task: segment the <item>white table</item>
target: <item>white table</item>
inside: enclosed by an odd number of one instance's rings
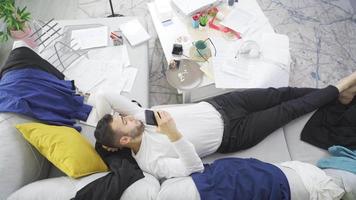
[[[123,95],[127,96],[132,99],[134,99],[139,102],[142,106],[147,107],[149,106],[148,89],[148,46],[147,42],[137,46],[133,47],[127,42],[129,41],[124,40],[124,44],[126,44],[130,60],[131,67],[137,67],[138,71],[136,78],[131,91],[128,93],[123,93]],[[64,27],[70,25],[100,24],[109,27],[109,32],[116,30],[119,30],[119,26],[123,23],[128,21],[134,19],[133,17],[115,17],[113,18],[105,18],[73,20],[64,20],[56,21],[59,23],[59,27]],[[145,25],[145,20],[139,19],[142,24]],[[14,47],[21,45],[15,43]]]
[[[171,53],[173,45],[179,36],[187,36],[191,42],[192,41],[214,37],[222,37],[221,32],[215,30],[209,29],[203,32],[192,28],[190,18],[181,14],[174,7],[173,10],[172,24],[167,25],[160,22],[154,2],[152,3],[148,3],[148,7],[157,33],[163,49],[167,62],[171,61],[174,58]],[[264,33],[274,33],[274,31],[268,20],[255,0],[238,0],[240,1],[231,8],[224,4],[218,5],[226,14],[233,9],[240,8],[244,10],[247,10],[256,15],[255,27],[259,27],[257,31],[248,32],[243,38],[243,40],[253,40],[260,44]],[[205,75],[202,82],[197,88],[187,91],[182,91],[183,95],[183,102],[195,102],[207,98],[231,91],[236,89],[226,89],[216,88],[213,80],[210,79]],[[289,82],[289,66],[284,70],[277,70],[269,71],[262,76],[258,75],[252,77],[254,84],[250,87],[279,87],[288,86]],[[183,51],[188,52],[189,48],[185,47]],[[241,41],[228,41],[231,42],[241,43]],[[206,65],[206,63],[199,63],[202,65]]]

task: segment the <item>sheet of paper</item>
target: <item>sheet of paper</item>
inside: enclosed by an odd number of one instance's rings
[[[204,72],[204,73],[210,80],[214,81],[214,74],[213,70],[212,61],[211,63],[212,57],[209,62],[205,62],[201,64],[200,70]]]
[[[128,67],[130,68],[125,68],[123,72],[123,76],[126,77],[126,82],[124,88],[123,87],[122,91],[129,92],[132,90],[133,85],[135,81],[138,70],[139,69],[132,67]]]
[[[259,87],[284,87],[288,86],[289,82],[289,71],[281,68],[272,63],[270,63],[262,61],[256,61],[252,63],[250,63],[249,68],[250,73],[253,75],[253,80],[252,78],[250,84],[251,82],[252,87],[258,88]]]
[[[127,39],[132,46],[134,46],[146,41],[150,39],[150,36],[141,24],[137,19],[135,19],[121,25],[120,28],[123,34]]]
[[[289,66],[290,62],[289,40],[288,36],[279,34],[263,34],[262,38],[262,42],[261,49],[263,57],[266,61],[274,62],[277,64],[286,65],[284,66]]]
[[[112,62],[122,62],[124,67],[126,67],[130,65],[130,61],[126,45],[122,45],[120,46],[112,46],[103,48],[93,49],[88,52],[88,55],[89,59],[94,60],[108,61],[108,60]]]
[[[222,37],[216,37],[212,36],[211,39],[215,46],[216,50],[216,55],[217,57],[221,57],[234,58],[238,51],[243,41],[242,40],[230,41]],[[213,47],[211,47],[211,48],[213,52]]]
[[[71,46],[74,46],[77,42],[77,46],[81,49],[86,49],[98,47],[107,46],[108,44],[108,27],[106,26],[101,26],[99,27],[83,29],[73,30],[71,34],[71,38],[73,41],[71,42]]]
[[[221,66],[220,67],[222,72],[228,73],[233,75],[240,79],[249,80],[248,62],[235,59],[227,59],[223,62],[225,63]]]
[[[235,8],[237,9],[233,9],[221,22],[221,24],[236,31],[242,33],[240,34],[245,34],[248,30],[250,26],[256,19],[255,15],[247,11],[243,10],[239,8]]]
[[[118,78],[122,77],[123,66],[121,62],[110,62],[108,61],[104,62],[100,60],[94,60],[83,58],[76,62],[71,65],[64,73],[67,78],[75,81],[75,85],[83,92],[88,92],[99,84],[103,84],[107,80],[115,79],[119,82]]]
[[[252,85],[250,85],[250,80],[249,65],[247,60],[243,60],[241,59],[238,61],[232,58],[220,57],[214,57],[213,60],[214,73],[215,81],[216,88],[248,88]]]

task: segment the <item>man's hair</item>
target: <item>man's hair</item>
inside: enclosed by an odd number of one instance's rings
[[[117,147],[116,141],[117,139],[117,137],[114,131],[111,126],[111,124],[113,121],[113,116],[109,114],[107,114],[99,120],[97,124],[96,129],[94,133],[95,137],[97,141],[98,142],[104,145],[111,147]]]

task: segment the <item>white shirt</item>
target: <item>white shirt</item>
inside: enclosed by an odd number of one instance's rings
[[[133,156],[142,170],[151,174],[158,179],[164,178],[168,178],[185,176],[189,176],[191,173],[203,171],[204,167],[199,157],[195,152],[194,146],[183,137],[175,142],[170,142],[168,138],[164,135],[159,133],[152,133],[144,132],[142,139],[140,148],[136,155],[132,152]]]
[[[345,191],[337,185],[330,177],[326,175],[324,171],[315,166],[308,163],[304,163],[299,161],[288,161],[280,164],[281,166],[293,169],[300,177],[305,187],[309,193],[309,200],[336,200],[341,199]]]
[[[145,127],[139,152],[135,155],[133,155],[141,169],[146,172],[150,173],[158,178],[168,178],[182,176],[186,176],[194,172],[203,171],[203,166],[199,157],[205,156],[214,153],[221,144],[223,132],[223,122],[219,112],[212,106],[208,103],[204,102],[199,102],[201,103],[173,106],[162,109],[170,113],[176,124],[177,128],[184,137],[176,142],[170,142],[167,136],[156,132],[155,127],[147,125]],[[95,100],[95,105],[98,117],[100,118],[108,113],[112,113],[113,110],[120,113],[131,115],[145,123],[144,109],[117,93],[102,92],[96,95]]]

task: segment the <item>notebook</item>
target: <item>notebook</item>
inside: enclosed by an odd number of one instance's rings
[[[132,46],[134,46],[142,43],[150,39],[150,36],[141,24],[137,19],[133,19],[135,20],[131,20],[121,25],[120,28],[123,34]]]

